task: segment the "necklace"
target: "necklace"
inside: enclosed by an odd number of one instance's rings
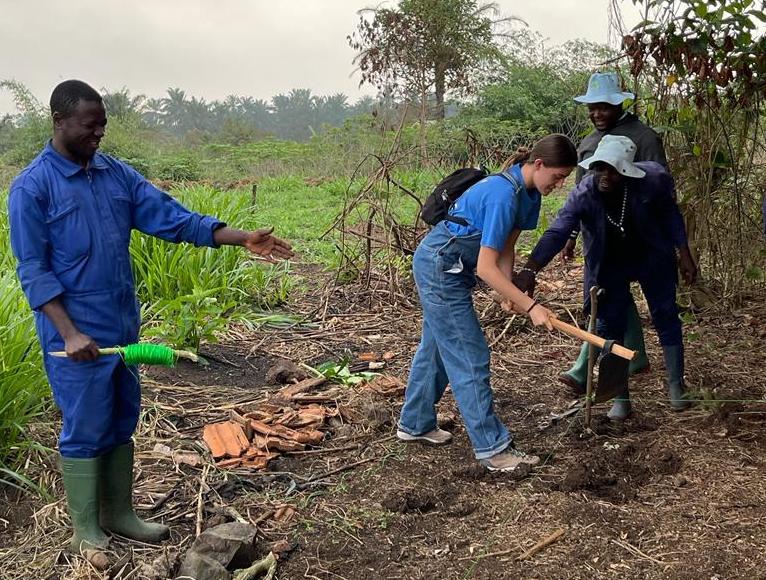
[[[624,222],[626,210],[627,192],[627,184],[625,184],[623,194],[621,213],[620,217],[619,222],[616,222],[609,214],[605,209],[606,218],[608,222],[616,228],[619,229],[623,237],[626,235],[624,227]]]

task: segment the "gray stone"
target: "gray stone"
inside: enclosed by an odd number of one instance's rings
[[[214,559],[198,553],[192,550],[189,550],[176,576],[176,580],[231,580],[232,575],[227,569]]]
[[[308,377],[307,371],[299,367],[291,361],[286,359],[278,359],[272,367],[267,370],[266,377],[267,383],[272,384],[285,384],[292,383],[296,381],[300,381]]]
[[[228,580],[231,576],[228,571],[249,567],[257,558],[255,543],[257,528],[249,524],[236,522],[232,522],[213,527],[204,531],[194,542],[188,552],[180,569],[177,578],[188,577],[197,580]]]

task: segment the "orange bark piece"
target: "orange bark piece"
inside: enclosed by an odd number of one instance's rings
[[[208,446],[214,459],[219,459],[225,457],[239,457],[250,445],[242,426],[232,421],[223,422],[206,425],[203,429],[203,439]]]
[[[373,352],[363,352],[358,355],[358,360],[365,362],[375,362],[379,360],[379,358],[377,354]]]
[[[237,467],[241,465],[244,459],[241,458],[231,458],[233,459],[228,459],[217,462],[216,465],[220,468],[228,468]]]
[[[317,427],[323,424],[329,413],[327,408],[316,404],[312,404],[300,409],[296,412],[292,412],[284,416],[276,422],[294,429],[305,427]]]
[[[243,461],[242,466],[257,470],[264,469],[268,466],[269,461],[271,460],[272,456],[259,456],[249,460]]]
[[[277,509],[274,515],[274,520],[281,522],[287,522],[291,520],[296,514],[296,510],[291,506],[287,505],[283,505]]]
[[[324,437],[324,433],[314,430],[294,430],[278,424],[272,425],[268,425],[262,422],[255,420],[251,420],[251,424],[254,430],[262,435],[277,437],[297,442],[315,444],[321,441]]]
[[[304,429],[297,431],[298,435],[296,440],[304,444],[317,445],[322,442],[325,436],[325,433],[314,429]]]
[[[214,424],[204,425],[203,432],[203,439],[214,459],[218,459],[224,457],[226,454],[226,450],[224,442],[220,438],[217,427]]]
[[[261,421],[267,423],[269,423],[274,420],[274,414],[266,411],[257,410],[246,414],[245,417],[248,419],[253,419]]]
[[[402,380],[392,376],[384,375],[376,378],[372,381],[366,384],[366,388],[382,395],[394,395],[403,393],[406,387]]]
[[[253,445],[258,448],[263,450],[270,451],[274,450],[284,452],[301,451],[305,449],[305,445],[296,441],[287,440],[279,437],[255,435],[254,438]]]

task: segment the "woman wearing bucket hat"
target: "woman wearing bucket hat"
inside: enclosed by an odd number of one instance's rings
[[[578,161],[592,157],[604,135],[618,135],[628,137],[636,145],[635,161],[654,161],[666,167],[666,155],[660,136],[651,128],[639,120],[637,116],[623,109],[623,103],[636,97],[633,93],[622,91],[618,74],[611,72],[604,73],[596,72],[590,78],[586,94],[573,98],[576,102],[586,104],[594,130],[582,140],[578,148]],[[628,369],[631,375],[646,371],[649,367],[641,322],[636,305],[631,296],[628,306],[628,318],[624,340],[627,347],[637,352]],[[583,343],[578,358],[570,369],[560,374],[558,379],[578,395],[584,394],[587,374],[588,343]],[[579,231],[579,223],[571,234],[561,254],[565,261],[572,259]],[[534,288],[534,279],[529,272],[521,272],[516,281],[521,289],[532,292]],[[577,167],[576,184],[580,182],[588,169]]]
[[[589,307],[588,289],[596,284],[605,290],[604,297],[599,300],[598,331],[605,338],[620,342],[624,340],[630,301],[630,282],[638,281],[646,298],[662,346],[666,367],[670,403],[674,410],[684,410],[690,405],[684,398],[684,365],[681,326],[676,303],[677,266],[687,284],[696,280],[697,269],[689,251],[683,219],[675,201],[673,179],[663,166],[655,162],[634,162],[636,146],[628,137],[607,134],[601,140],[594,154],[578,165],[590,172],[569,195],[555,221],[538,242],[524,268],[536,273],[545,266],[563,247],[575,227],[582,224],[585,260],[585,307]],[[631,413],[627,383],[623,395],[614,402],[608,416],[616,421],[624,419]]]

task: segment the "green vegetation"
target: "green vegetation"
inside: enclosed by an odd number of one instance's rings
[[[16,279],[14,265],[9,246],[7,212],[5,195],[0,193],[0,483],[8,483],[12,485],[28,485],[24,478],[11,469],[22,459],[34,444],[31,440],[24,438],[25,427],[42,409],[48,395],[48,390],[42,366],[41,355],[34,331],[33,314],[29,309]]]
[[[564,132],[576,141],[590,130],[585,107],[575,105],[571,98],[584,90],[591,71],[616,68],[639,98],[636,111],[663,134],[692,243],[714,295],[725,301],[761,289],[766,280],[760,207],[766,184],[763,156],[764,35],[753,24],[764,17],[749,1],[679,0],[670,11],[662,0],[633,0],[645,6],[648,20],[624,40],[627,60],[603,46],[581,41],[546,47],[541,36],[518,28],[499,37],[493,5],[460,0],[442,3],[459,12],[463,39],[432,39],[446,19],[423,17],[435,4],[408,0],[395,8],[366,11],[355,39],[360,61],[378,43],[389,49],[396,27],[424,21],[428,26],[407,29],[415,45],[429,48],[420,54],[396,55],[401,61],[367,59],[366,82],[396,85],[397,91],[350,105],[345,95],[319,96],[300,88],[264,101],[238,95],[210,103],[175,87],[159,98],[131,95],[129,90],[102,91],[110,119],[102,151],[125,160],[193,210],[217,216],[239,228],[274,227],[276,234],[291,241],[298,253],[294,263],[274,266],[256,261],[238,248],[210,249],[171,245],[135,232],[131,248],[146,337],[193,348],[224,335],[231,322],[248,326],[296,322],[282,308],[296,285],[290,273],[296,262],[339,271],[338,281],[357,280],[365,256],[354,248],[341,260],[339,231],[333,229],[343,208],[351,208],[344,225],[353,229],[361,222],[384,233],[385,247],[375,249],[374,260],[385,260],[385,276],[407,278],[419,204],[443,176],[460,166],[484,164],[495,170],[518,145],[528,145],[547,132]],[[10,479],[30,445],[25,429],[48,399],[33,320],[17,282],[8,240],[5,191],[14,175],[37,154],[51,134],[48,111],[21,83],[5,80],[0,88],[13,94],[19,113],[0,118],[0,478]],[[545,197],[538,230],[522,235],[520,251],[528,251],[551,221],[564,197]],[[380,21],[388,30],[368,31],[363,25],[402,10],[410,13],[405,21]],[[391,244],[392,235],[406,237],[407,244]]]

